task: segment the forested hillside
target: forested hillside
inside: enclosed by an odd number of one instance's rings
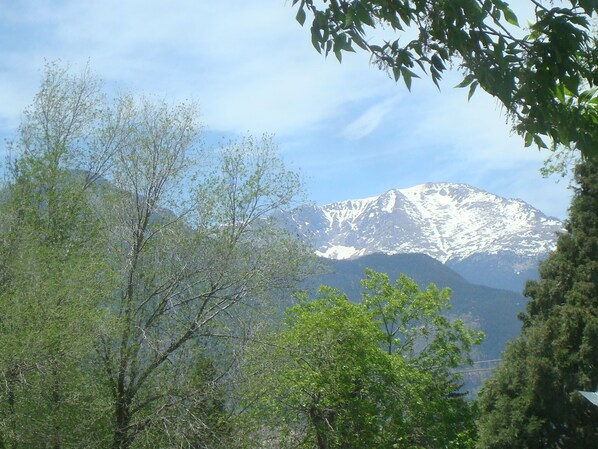
[[[461,319],[470,327],[485,332],[485,339],[475,351],[475,360],[496,359],[500,357],[507,341],[518,335],[522,325],[516,316],[525,309],[525,298],[520,294],[506,290],[493,289],[485,286],[471,284],[445,265],[430,257],[422,254],[398,254],[394,255],[374,254],[351,260],[331,260],[325,259],[321,261],[326,273],[306,281],[313,287],[321,284],[331,286],[345,292],[352,301],[357,302],[361,301],[362,289],[360,282],[367,268],[387,274],[391,279],[396,279],[401,274],[409,276],[423,289],[430,283],[451,289],[451,307],[447,312],[448,316]]]

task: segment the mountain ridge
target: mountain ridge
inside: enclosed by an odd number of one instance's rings
[[[283,218],[284,225],[313,247],[318,256],[336,260],[351,259],[374,253],[393,254],[418,253],[427,255],[453,268],[470,282],[521,291],[526,278],[534,278],[538,264],[555,246],[557,233],[563,229],[563,223],[556,218],[548,216],[521,199],[507,199],[463,183],[430,182],[403,189],[392,189],[378,196],[334,202],[323,206],[305,205],[297,208]]]
[[[388,254],[405,253],[424,253],[444,263],[450,260],[461,260],[481,252],[492,254],[509,251],[521,256],[535,256],[546,253],[554,247],[555,233],[564,226],[557,218],[547,216],[537,209],[519,199],[507,199],[465,184],[441,183],[427,183],[404,189],[391,189],[379,196],[335,202],[322,206],[305,206],[297,208],[289,218],[298,232],[314,242],[317,254],[326,258],[339,259],[353,258],[377,252]]]

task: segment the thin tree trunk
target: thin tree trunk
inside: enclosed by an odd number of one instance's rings
[[[62,400],[61,395],[61,387],[59,379],[59,368],[56,366],[57,362],[52,360],[51,374],[52,378],[52,392],[50,398],[51,402],[53,427],[52,445],[52,449],[61,449],[61,428],[59,418],[61,412],[60,405]]]
[[[123,393],[123,395],[120,394],[115,405],[115,430],[112,449],[128,449],[132,442],[132,436],[130,432],[130,422],[131,418],[130,409],[130,402]]]
[[[316,435],[316,443],[317,449],[328,449],[328,440],[326,436],[326,432],[322,429],[326,424],[324,419],[320,415],[321,412],[314,408],[309,409],[309,417],[311,422],[314,427]]]

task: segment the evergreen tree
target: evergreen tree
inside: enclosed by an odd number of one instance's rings
[[[594,390],[598,385],[598,160],[588,160],[577,166],[576,173],[577,186],[570,210],[570,216],[565,232],[559,238],[556,249],[540,267],[540,281],[528,283],[524,294],[530,298],[526,313],[521,316],[523,323],[522,334],[509,345],[503,356],[503,362],[480,394],[480,448],[595,448],[598,443],[598,409],[580,396],[578,390]]]

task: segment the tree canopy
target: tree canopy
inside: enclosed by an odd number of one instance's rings
[[[409,278],[402,276],[393,285],[386,275],[367,270],[364,282],[364,302],[351,303],[343,293],[328,287],[322,287],[317,298],[309,302],[306,297],[288,310],[282,328],[272,334],[265,345],[259,344],[248,365],[249,378],[245,404],[255,417],[254,429],[270,429],[269,437],[281,447],[299,447],[324,449],[339,448],[424,448],[471,447],[473,423],[469,405],[457,392],[460,378],[453,369],[468,361],[471,345],[480,342],[481,334],[464,328],[460,321],[450,322],[440,314],[448,305],[449,292],[430,286],[423,291]]]
[[[216,447],[231,428],[221,421],[225,415],[224,390],[217,380],[224,378],[227,363],[217,340],[241,338],[255,311],[263,311],[275,289],[291,288],[305,271],[306,249],[272,220],[269,214],[288,207],[300,191],[299,176],[285,169],[270,138],[244,138],[211,150],[198,145],[200,129],[195,105],[169,103],[124,95],[109,99],[89,69],[74,75],[66,67],[52,63],[46,67],[40,89],[24,116],[13,144],[8,177],[0,195],[0,448],[110,447],[117,449],[152,447]]]
[[[562,146],[579,150],[583,156],[598,156],[598,54],[595,18],[598,13],[598,2],[594,0],[572,0],[557,4],[543,0],[528,0],[535,14],[524,33],[514,12],[504,0],[458,0],[452,1],[432,0],[333,0],[321,2],[310,0],[293,0],[293,5],[298,5],[297,20],[303,26],[309,12],[312,16],[311,37],[314,47],[325,54],[333,53],[340,62],[343,53],[359,48],[369,53],[374,64],[387,71],[398,81],[401,77],[408,88],[423,73],[428,74],[437,86],[446,69],[457,63],[465,76],[458,87],[469,87],[469,98],[478,86],[500,101],[513,121],[514,128],[524,139],[526,146],[550,147],[554,150]]]

